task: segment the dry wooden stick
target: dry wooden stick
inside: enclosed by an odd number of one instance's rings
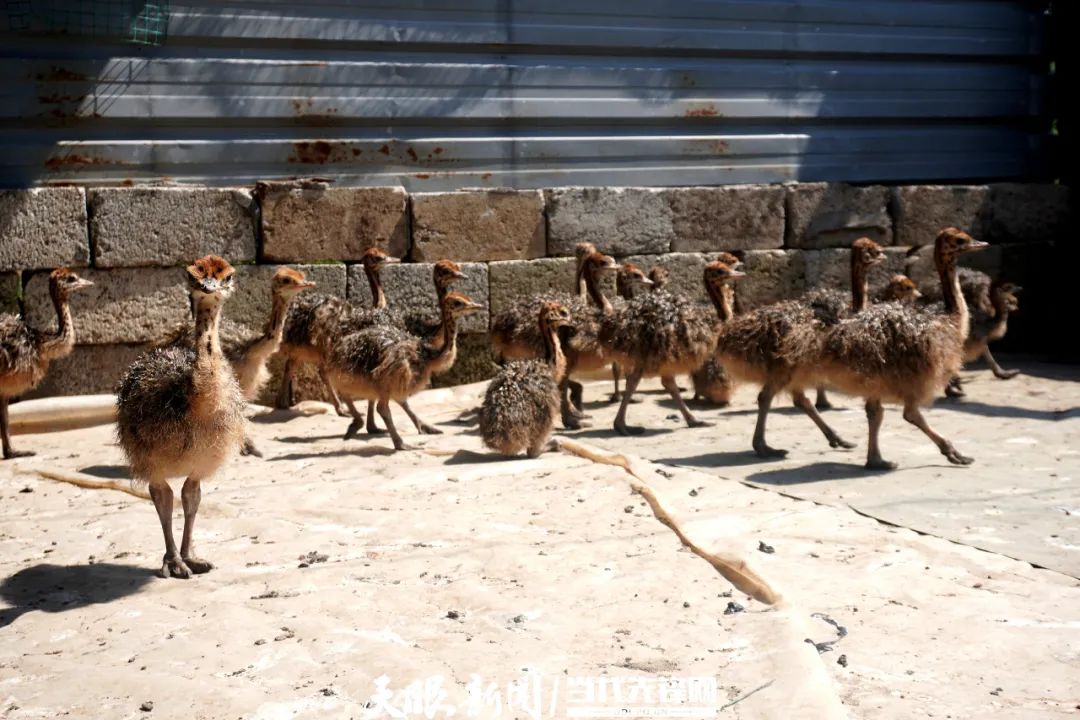
[[[39,469],[35,471],[37,475],[44,479],[71,484],[84,489],[102,489],[122,492],[144,500],[150,500],[151,498],[147,490],[141,485],[135,485],[128,481],[98,478],[81,473],[68,473]]]
[[[736,588],[765,604],[774,605],[781,600],[781,595],[770,587],[768,583],[753,571],[744,560],[735,556],[713,552],[701,547],[685,534],[655,491],[634,471],[629,460],[625,456],[615,454],[609,455],[577,442],[560,438],[556,440],[560,449],[577,456],[599,463],[621,467],[632,477],[631,488],[645,498],[657,519],[672,530],[686,547],[708,562]]]

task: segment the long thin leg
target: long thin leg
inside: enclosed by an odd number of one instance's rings
[[[583,410],[583,385],[579,382],[568,378],[567,383],[570,395],[570,409],[577,417],[582,418],[588,417]]]
[[[559,385],[559,390],[561,414],[561,421],[564,428],[573,430],[580,429],[588,426],[580,420],[580,413],[575,413],[570,399],[569,380],[567,376]]]
[[[352,421],[349,426],[344,437],[345,441],[354,438],[364,426],[364,418],[356,407],[354,401],[350,398],[345,398],[345,403],[352,418]],[[372,406],[369,401],[368,408],[370,412]]]
[[[319,374],[337,414],[343,417],[347,417],[349,413],[334,385],[325,366],[319,365]]]
[[[834,408],[827,396],[826,390],[823,386],[816,389],[816,400],[814,404],[817,410],[828,410]]]
[[[33,456],[35,453],[28,451],[16,451],[12,449],[9,434],[9,422],[8,405],[9,401],[6,396],[0,395],[0,436],[2,436],[2,450],[4,459]]]
[[[166,481],[152,482],[149,486],[149,492],[153,501],[158,515],[165,541],[165,552],[162,566],[159,575],[164,578],[172,577],[183,578],[189,578],[192,574],[190,568],[186,565],[176,547],[172,531],[172,520],[174,493]]]
[[[409,449],[402,440],[394,424],[394,421],[390,409],[388,400],[379,400],[377,409],[385,424],[391,436],[394,446],[396,450],[402,450]]]
[[[1016,369],[1005,370],[999,365],[988,347],[982,353],[983,359],[988,363],[995,377],[1004,380],[1010,379],[1018,375],[1020,371]]]
[[[407,399],[398,404],[406,413],[419,433],[424,434],[442,434],[443,431],[419,419],[414,411],[410,407]]]
[[[613,362],[611,368],[614,387],[614,390],[610,397],[610,402],[616,402],[620,401],[621,397],[619,389],[619,386],[621,374],[621,368],[617,362]]]
[[[366,424],[366,429],[368,434],[381,434],[385,431],[378,427],[375,418],[375,401],[369,400],[367,405]]]
[[[832,448],[843,448],[848,449],[855,448],[855,444],[844,440],[828,425],[820,415],[803,390],[792,391],[792,396],[795,406],[807,414],[822,432]],[[819,393],[823,391],[819,388]]]
[[[201,481],[190,477],[185,480],[181,494],[184,513],[184,525],[180,552],[182,560],[193,573],[198,574],[206,573],[213,568],[212,563],[194,556],[192,549],[192,537],[195,520],[201,500]]]
[[[296,367],[296,361],[290,357],[285,360],[281,381],[275,400],[275,407],[279,409],[288,409],[292,407],[292,382]]]
[[[918,405],[913,403],[905,403],[903,417],[907,421],[922,430],[938,447],[941,452],[951,463],[965,465],[973,463],[974,459],[960,454],[949,441],[938,434],[931,428],[924,418]]]
[[[643,374],[642,370],[635,368],[627,375],[621,403],[614,422],[614,428],[620,435],[636,435],[644,432],[644,428],[636,426],[628,426],[625,421],[627,409],[634,392],[635,392]]]
[[[772,458],[783,457],[787,455],[787,450],[772,448],[766,443],[765,436],[767,416],[771,406],[773,398],[777,392],[777,388],[766,384],[758,394],[758,414],[752,444],[753,449],[758,456],[764,458]]]
[[[681,395],[677,380],[672,376],[662,376],[661,380],[663,387],[667,390],[677,406],[684,419],[689,427],[705,427],[710,426],[713,424],[698,419],[691,413]]]
[[[896,463],[884,460],[880,451],[879,434],[883,421],[884,409],[880,399],[867,399],[865,407],[868,423],[868,448],[866,468],[874,470],[891,470],[897,467]]]

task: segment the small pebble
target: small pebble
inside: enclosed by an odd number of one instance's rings
[[[445,616],[449,619],[458,619],[461,617],[461,613],[456,610],[449,610]]]
[[[25,487],[24,487],[17,492],[21,493],[32,493],[34,492],[33,488],[27,486]]]
[[[998,687],[989,693],[992,695],[997,696],[1004,690],[1002,688]]]
[[[629,505],[624,507],[624,512],[628,514],[632,513],[634,509],[633,505]]]
[[[258,646],[262,645],[266,643],[266,639],[257,639],[254,643],[254,645]]]
[[[685,608],[689,608],[690,607],[690,603],[688,601],[684,601],[683,603],[683,607]]]
[[[837,660],[837,664],[843,667],[847,667],[848,663],[847,660],[846,655],[840,655]]]
[[[525,618],[523,615],[518,615],[512,618],[512,622],[519,624],[523,622],[524,622]]]
[[[151,712],[154,707],[154,703],[151,701],[146,701],[141,704],[139,709],[144,712]]]
[[[775,551],[773,547],[767,544],[762,541],[759,541],[758,551],[768,554],[773,554]]]
[[[733,601],[729,601],[723,615],[729,615],[741,612],[745,609],[742,605]]]
[[[697,497],[699,492],[695,489],[691,489],[689,492],[689,496],[693,497]]]

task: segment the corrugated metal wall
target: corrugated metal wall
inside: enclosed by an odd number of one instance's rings
[[[12,31],[0,10],[0,184],[13,187],[57,181],[108,183],[162,179],[187,183],[248,184],[263,178],[316,174],[333,177],[341,184],[403,184],[414,191],[478,186],[679,185],[821,180],[876,181],[971,180],[1038,177],[1043,171],[1043,20],[1039,3],[1002,0],[343,0],[249,0],[242,2],[172,2],[167,41],[159,47],[143,47],[100,38],[32,36]]]

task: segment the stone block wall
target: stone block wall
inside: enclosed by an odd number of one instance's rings
[[[430,263],[445,256],[461,262],[467,278],[458,288],[487,307],[464,323],[459,365],[438,383],[480,380],[494,369],[485,338],[490,318],[518,299],[549,289],[572,289],[575,244],[588,240],[604,251],[642,266],[663,265],[671,271],[673,287],[704,303],[700,269],[721,250],[740,252],[749,276],[738,285],[738,307],[745,309],[796,296],[815,286],[848,287],[849,244],[864,234],[887,246],[890,260],[877,272],[879,282],[904,269],[911,246],[930,244],[942,226],[955,225],[996,246],[969,259],[977,267],[1037,287],[1036,272],[1056,244],[1068,242],[1073,199],[1065,186],[1006,184],[978,186],[854,186],[834,183],[674,188],[554,188],[543,191],[483,190],[409,194],[399,187],[345,188],[315,180],[262,182],[253,188],[146,187],[89,189],[66,187],[0,191],[0,312],[22,312],[36,328],[56,326],[47,288],[47,271],[60,264],[76,268],[96,284],[72,301],[79,344],[72,356],[57,363],[34,396],[111,391],[129,362],[189,316],[182,267],[193,259],[210,252],[225,255],[238,268],[238,289],[225,308],[229,320],[261,328],[269,314],[269,280],[277,263],[288,263],[304,271],[323,291],[368,304],[370,291],[358,259],[368,246],[380,247],[405,261],[383,271],[388,302],[409,309],[435,313]],[[912,264],[917,281],[934,277],[925,250]],[[1036,315],[1040,293],[1033,292],[1023,315]],[[309,372],[300,384],[307,394],[318,394]]]

